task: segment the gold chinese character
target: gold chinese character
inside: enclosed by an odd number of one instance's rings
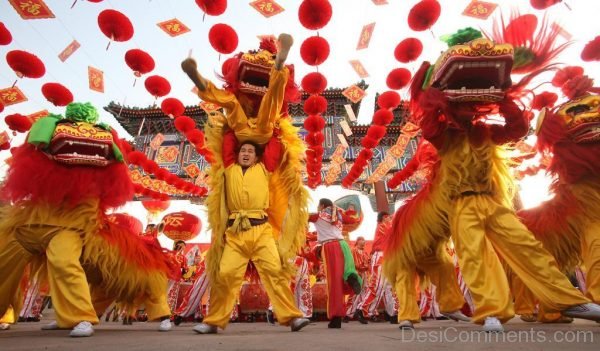
[[[22,2],[21,1],[20,6],[22,10],[25,10],[31,14],[36,16],[40,14],[40,11],[41,5],[37,4],[34,4],[33,1],[25,1],[27,2]]]
[[[3,100],[8,101],[16,101],[17,99],[17,93],[13,91],[3,94]]]
[[[271,3],[263,3],[259,5],[259,7],[262,11],[267,12],[273,12],[274,10]]]
[[[166,225],[171,225],[177,227],[182,225],[183,219],[182,217],[171,216],[166,219]]]
[[[173,23],[175,24],[169,24],[166,26],[169,31],[174,32],[179,32],[181,29],[179,24],[177,23]]]

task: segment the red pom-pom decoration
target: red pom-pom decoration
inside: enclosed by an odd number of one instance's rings
[[[137,165],[141,165],[141,164],[146,158],[145,154],[140,151],[132,151],[127,154],[128,161],[130,164]]]
[[[371,150],[373,149],[362,149],[359,154],[358,157],[363,159],[368,160],[372,159],[374,152]]]
[[[581,53],[581,59],[584,61],[600,61],[600,36],[598,36],[593,40],[589,42],[588,42],[584,48]]]
[[[532,109],[540,110],[546,107],[549,108],[553,107],[556,102],[558,98],[557,94],[550,92],[545,91],[535,96],[531,104]]]
[[[201,130],[197,129],[193,129],[185,133],[185,135],[188,141],[192,144],[196,146],[199,146],[204,145],[204,134]]]
[[[103,11],[99,14],[97,19],[99,27],[103,34],[112,40],[120,42],[127,41],[132,38],[134,31],[133,25],[127,16],[120,12],[112,9],[108,9]]]
[[[4,23],[0,22],[0,45],[7,45],[11,43],[12,41],[12,36],[9,30],[5,27]]]
[[[171,90],[170,84],[168,80],[158,75],[154,75],[147,78],[144,83],[147,91],[156,98],[164,96],[168,94]]]
[[[542,10],[561,2],[563,0],[530,0],[530,3],[533,8],[540,10]]]
[[[372,125],[368,128],[367,133],[367,138],[371,138],[376,140],[378,141],[382,139],[385,135],[387,131],[385,126],[377,125]]]
[[[318,115],[310,115],[305,119],[304,124],[304,129],[308,131],[310,133],[315,133],[320,131],[324,129],[325,123],[325,119]]]
[[[378,125],[386,126],[390,124],[393,120],[394,116],[392,112],[388,109],[383,108],[378,110],[377,110],[373,116],[372,120],[373,124]]]
[[[441,6],[437,0],[422,0],[411,8],[408,17],[408,23],[410,28],[415,31],[423,31],[428,29],[435,24],[439,17],[441,12]]]
[[[167,98],[163,100],[161,104],[161,111],[170,117],[173,118],[183,115],[185,111],[185,107],[181,101],[175,98]]]
[[[369,149],[373,148],[378,145],[379,142],[380,141],[369,137],[366,137],[362,139],[361,144],[364,148],[369,148]]]
[[[155,67],[155,62],[151,56],[146,52],[142,50],[138,49],[131,49],[126,52],[125,57],[125,61],[128,66],[133,70],[136,77],[139,77],[144,74],[151,72]]]
[[[332,16],[332,7],[328,0],[304,0],[299,7],[298,15],[300,23],[306,28],[312,30],[317,30],[325,26],[330,20]]]
[[[43,96],[50,102],[56,106],[65,106],[74,101],[73,95],[69,89],[58,83],[46,83],[41,88]]]
[[[401,103],[401,99],[400,96],[397,92],[393,91],[387,91],[383,93],[378,97],[377,102],[378,106],[383,109],[391,109],[395,108]]]
[[[326,89],[327,85],[327,79],[321,73],[317,72],[308,73],[302,80],[301,85],[303,90],[310,94],[320,94]]]
[[[230,54],[237,48],[238,44],[238,36],[234,29],[228,25],[220,23],[213,25],[209,31],[209,41],[212,47],[218,52],[222,54]]]
[[[403,63],[408,63],[417,59],[421,55],[423,48],[423,44],[419,39],[410,37],[412,38],[407,38],[400,42],[396,47],[394,51],[394,55],[397,60]]]
[[[318,132],[314,133],[310,133],[306,135],[305,140],[309,145],[322,145],[322,144],[324,140],[324,136],[322,132]]]
[[[42,61],[36,56],[28,52],[20,50],[14,50],[7,53],[6,58],[8,64],[13,70],[19,78],[25,77],[30,78],[39,78],[45,75],[45,67]]]
[[[567,66],[558,70],[552,80],[552,84],[556,87],[560,87],[564,84],[569,80],[577,76],[582,76],[584,72],[583,68],[579,66]]]
[[[330,52],[330,48],[328,42],[323,37],[317,36],[313,36],[308,38],[301,44],[300,51],[301,56],[304,62],[309,65],[313,66],[317,66],[324,62],[328,57]]]
[[[227,7],[227,0],[195,0],[196,4],[208,15],[213,16],[218,16],[224,13]]]
[[[5,117],[5,122],[9,128],[15,132],[24,133],[30,130],[32,123],[30,119],[20,114],[12,114]]]
[[[175,119],[174,124],[175,128],[180,132],[184,134],[193,129],[197,126],[196,125],[195,121],[191,118],[187,116],[180,116]]]
[[[307,115],[315,115],[323,113],[327,110],[327,100],[323,96],[317,95],[312,95],[305,101],[304,106],[304,110]]]
[[[386,81],[387,86],[391,89],[397,90],[403,88],[409,84],[411,77],[410,71],[404,68],[396,68],[391,71],[388,75]]]

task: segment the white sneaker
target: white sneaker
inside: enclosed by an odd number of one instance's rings
[[[483,329],[486,332],[502,332],[505,330],[504,329],[500,321],[495,317],[486,317],[484,322]]]
[[[587,319],[589,320],[600,321],[600,305],[593,303],[588,303],[579,305],[572,306],[560,312],[565,316],[575,318]]]
[[[442,315],[446,317],[455,321],[460,321],[469,322],[471,321],[470,318],[463,314],[460,310],[455,310],[457,311],[450,312],[444,313],[446,312],[442,312]]]
[[[163,332],[170,331],[172,328],[172,324],[169,318],[166,319],[161,321],[159,325],[158,331]]]
[[[399,324],[399,328],[405,330],[413,330],[414,328],[414,326],[412,322],[408,320],[402,320],[397,324]]]
[[[310,324],[310,320],[306,318],[295,318],[290,322],[291,331],[294,332],[300,331],[301,329]]]
[[[0,323],[0,330],[6,330],[10,329],[10,324],[6,323]]]
[[[73,328],[69,335],[72,337],[88,337],[93,335],[94,331],[91,323],[87,321],[82,321],[77,325]]]
[[[42,330],[56,330],[60,329],[56,321],[53,321],[47,324],[42,326],[41,329]]]
[[[193,328],[194,331],[200,334],[216,334],[217,332],[217,327],[215,326],[204,323],[200,323]]]

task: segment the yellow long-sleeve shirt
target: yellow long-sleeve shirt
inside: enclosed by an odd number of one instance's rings
[[[265,211],[269,206],[269,173],[261,162],[249,167],[244,173],[240,164],[234,163],[225,169],[225,174],[226,200],[229,213],[229,218],[235,220],[234,228],[241,224],[240,229],[246,230],[243,222],[249,218],[261,219],[267,215]]]

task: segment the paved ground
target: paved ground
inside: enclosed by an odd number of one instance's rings
[[[135,323],[131,326],[124,326],[119,323],[103,323],[95,327],[95,335],[90,338],[68,338],[68,331],[41,331],[40,327],[48,320],[37,323],[22,323],[15,325],[8,331],[0,331],[0,350],[83,350],[87,351],[106,350],[167,350],[171,351],[200,350],[276,350],[280,351],[347,350],[377,351],[382,350],[438,350],[451,351],[524,349],[529,350],[600,350],[600,324],[586,321],[578,321],[569,325],[526,323],[516,319],[506,325],[506,332],[501,334],[489,334],[481,332],[479,327],[471,324],[448,321],[429,321],[418,324],[415,332],[400,331],[397,326],[382,322],[363,325],[353,322],[343,325],[341,330],[329,330],[326,322],[313,323],[298,333],[292,333],[285,327],[268,325],[264,323],[232,323],[227,330],[216,335],[197,335],[192,330],[193,323],[183,324],[166,333],[157,332],[158,323]]]

